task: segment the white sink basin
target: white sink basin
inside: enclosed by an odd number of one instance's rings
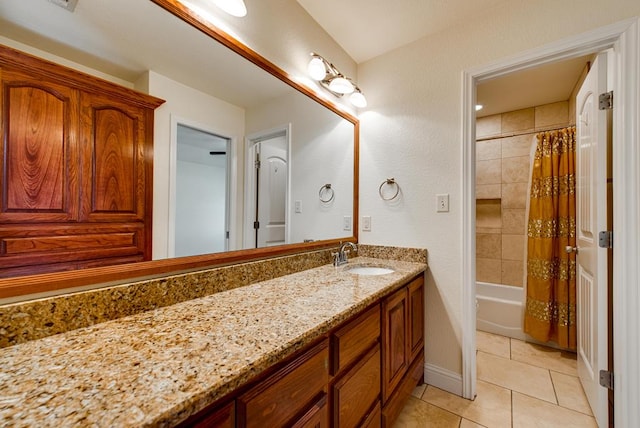
[[[352,265],[353,266],[348,266],[343,270],[348,273],[360,275],[382,275],[389,274],[395,272],[394,269],[389,268],[385,267],[374,266]]]

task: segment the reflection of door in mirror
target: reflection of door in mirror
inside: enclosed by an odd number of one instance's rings
[[[229,170],[228,166],[230,139],[178,123],[177,131],[176,180],[175,233],[174,244],[175,256],[185,256],[228,251],[229,215]]]
[[[247,228],[251,227],[254,230],[247,230],[246,235],[248,240],[246,248],[258,248],[285,244],[289,242],[287,217],[289,180],[289,152],[288,133],[286,129],[256,134],[249,139],[249,158],[253,163],[253,179],[248,179],[248,199],[253,202],[253,206],[248,212],[252,220],[247,222]]]

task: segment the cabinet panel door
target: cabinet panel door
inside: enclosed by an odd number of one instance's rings
[[[407,346],[408,322],[408,309],[407,288],[403,287],[385,300],[383,304],[383,380],[382,384],[383,392],[383,404],[385,403],[406,372],[409,362],[409,346]]]
[[[81,206],[81,220],[86,221],[119,222],[143,221],[145,216],[146,181],[145,158],[151,156],[145,144],[146,137],[145,122],[145,110],[96,95],[82,93],[81,99],[81,150],[83,162],[83,172]]]
[[[0,153],[2,169],[0,222],[59,222],[76,220],[78,216],[78,150],[77,145],[78,91],[49,82],[45,79],[36,79],[20,72],[3,69],[0,102],[2,136]]]
[[[422,349],[424,345],[424,279],[422,276],[412,281],[408,286],[409,306],[410,313],[409,317],[410,325],[409,323],[410,329],[409,334],[410,342],[411,360],[413,360]]]

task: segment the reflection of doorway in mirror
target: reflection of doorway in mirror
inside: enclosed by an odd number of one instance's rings
[[[229,233],[229,162],[230,138],[217,135],[178,123],[177,130],[175,217],[175,226],[174,253],[176,257],[228,251]]]
[[[288,203],[289,157],[289,146],[286,129],[275,132],[273,131],[252,136],[249,140],[249,151],[248,155],[253,167],[247,184],[248,204],[247,209],[248,217],[245,243],[247,248],[256,248],[287,244],[288,242],[287,211]]]

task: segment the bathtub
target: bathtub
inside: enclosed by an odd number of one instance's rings
[[[477,311],[476,326],[478,330],[497,334],[522,340],[525,340],[525,335],[522,329],[523,315],[524,289],[520,287],[506,286],[505,285],[477,282],[476,285],[476,295]]]

